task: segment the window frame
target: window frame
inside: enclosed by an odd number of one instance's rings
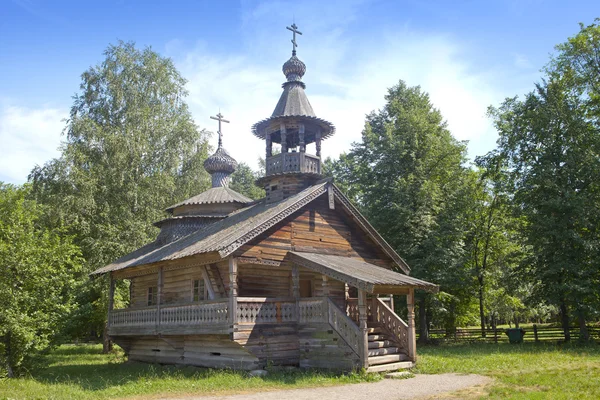
[[[191,302],[195,303],[208,300],[208,293],[206,281],[203,277],[195,277],[191,279]],[[196,282],[202,282],[203,286],[202,294],[202,298],[200,298],[200,293],[196,293]],[[198,294],[198,298],[196,300],[196,294]],[[198,288],[199,290],[199,286],[198,284]]]
[[[157,305],[157,300],[158,290],[157,286],[150,286],[147,288],[146,295],[146,302],[147,306],[153,306]]]

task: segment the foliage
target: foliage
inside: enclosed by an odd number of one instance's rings
[[[597,72],[600,67],[600,25],[582,27],[581,32],[566,43],[557,47],[560,52],[549,65],[546,79],[522,100],[516,98],[508,99],[497,108],[490,108],[490,114],[499,133],[498,150],[487,155],[486,162],[502,162],[509,173],[506,177],[517,213],[527,221],[523,228],[532,251],[526,263],[529,281],[534,283],[533,290],[538,298],[560,306],[565,329],[569,324],[569,310],[575,311],[581,325],[585,325],[585,316],[591,316],[599,310],[600,303],[597,289],[600,279],[597,257],[600,241],[600,134],[600,114],[598,105],[600,78]]]
[[[6,374],[10,376],[21,374],[29,365],[33,356],[46,349],[53,343],[60,323],[73,308],[74,280],[81,267],[80,251],[72,242],[72,238],[42,227],[38,224],[42,209],[36,202],[26,199],[30,187],[17,187],[0,183],[0,311],[0,376]]]
[[[240,371],[207,369],[203,368],[166,366],[126,362],[120,349],[108,355],[101,354],[101,347],[96,345],[66,345],[60,347],[47,356],[49,368],[32,370],[31,377],[9,381],[0,381],[0,398],[23,399],[35,398],[58,399],[68,398],[89,399],[121,398],[133,396],[146,398],[151,397],[171,397],[177,394],[217,395],[221,394],[246,393],[268,390],[303,388],[375,381],[381,379],[379,375],[363,375],[358,373],[342,374],[314,371],[271,371],[265,378],[249,377],[246,372]]]
[[[265,197],[265,190],[255,185],[255,181],[260,177],[258,172],[253,171],[250,166],[244,163],[240,163],[236,171],[232,174],[231,179],[230,188],[252,199],[257,200]]]
[[[153,240],[157,233],[152,223],[163,218],[162,210],[172,204],[201,192],[209,186],[209,178],[202,165],[208,150],[205,133],[195,125],[184,99],[187,94],[184,81],[170,59],[163,58],[149,48],[140,51],[131,43],[121,43],[107,47],[104,62],[83,72],[80,92],[75,97],[66,129],[66,141],[62,146],[61,157],[31,171],[30,179],[33,184],[33,198],[48,206],[44,223],[50,227],[65,225],[75,237],[75,241],[81,248],[86,261],[85,270],[90,272]],[[102,278],[89,282],[84,280],[79,284],[84,293],[78,293],[82,306],[74,317],[84,318],[79,325],[100,333],[106,312],[106,283]]]
[[[351,151],[333,162],[326,162],[326,171],[336,177],[336,182],[362,210],[373,225],[410,265],[414,276],[440,284],[442,290],[451,294],[447,316],[449,324],[455,326],[454,318],[471,305],[470,295],[472,283],[468,272],[464,267],[463,227],[467,224],[464,218],[469,207],[470,196],[468,182],[471,178],[468,169],[463,166],[465,159],[465,143],[456,141],[448,130],[440,112],[433,107],[427,94],[418,87],[410,87],[401,81],[388,91],[384,108],[367,116],[361,142],[353,144]]]

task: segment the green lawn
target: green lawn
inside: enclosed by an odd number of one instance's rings
[[[108,355],[101,354],[101,346],[97,345],[62,346],[49,355],[47,368],[32,371],[31,377],[12,380],[0,380],[0,399],[93,399],[135,397],[145,398],[152,396],[182,394],[207,394],[243,392],[354,383],[381,379],[379,375],[364,376],[359,374],[339,375],[315,372],[274,372],[264,378],[250,378],[244,372],[218,371],[189,367],[181,368],[133,363],[126,363],[121,351]],[[537,344],[510,345],[503,343],[498,345],[490,344],[468,344],[418,347],[420,357],[415,373],[435,374],[448,372],[484,374],[495,379],[494,383],[486,388],[490,398],[507,399],[600,399],[600,345],[589,346]],[[465,393],[460,398],[473,396]]]
[[[227,393],[321,386],[379,380],[380,376],[371,376],[356,374],[342,375],[314,372],[274,372],[263,378],[252,378],[243,372],[205,369],[201,368],[164,366],[125,362],[122,352],[118,351],[114,354],[106,355],[101,354],[101,345],[65,345],[57,349],[48,356],[49,367],[32,372],[30,377],[10,380],[0,378],[0,399],[103,399],[107,398],[142,397],[191,393],[198,395],[205,394]]]
[[[422,346],[418,349],[420,356],[418,365],[414,372],[419,373],[433,374],[449,372],[483,374],[495,379],[495,383],[488,388],[489,398],[508,399],[600,399],[600,346],[591,344],[587,346],[525,343],[521,345],[503,344],[466,344],[442,346]]]

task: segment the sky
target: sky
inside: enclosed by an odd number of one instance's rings
[[[441,1],[393,0],[199,1],[106,0],[91,2],[74,1],[0,0],[0,181],[18,184],[25,183],[32,168],[60,155],[62,135],[74,94],[78,93],[83,71],[102,62],[105,48],[120,41],[134,41],[139,48],[148,47],[172,60],[187,82],[189,108],[198,126],[214,132],[218,126],[209,117],[220,111],[231,123],[224,126],[224,146],[233,157],[256,168],[258,158],[264,155],[264,143],[250,134],[252,124],[270,116],[279,98],[285,78],[280,67],[291,56],[291,33],[284,28],[295,22],[304,35],[298,37],[298,56],[306,63],[306,92],[317,116],[335,124],[337,134],[323,143],[323,156],[335,157],[350,150],[352,143],[360,140],[366,114],[384,107],[386,90],[403,80],[410,86],[421,86],[444,116],[453,135],[460,140],[467,140],[470,159],[494,149],[497,136],[485,111],[491,105],[499,105],[503,99],[526,93],[543,77],[541,71],[557,45],[578,32],[580,23],[591,24],[600,13],[598,0],[564,1],[535,0]]]

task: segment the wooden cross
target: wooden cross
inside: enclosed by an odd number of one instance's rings
[[[218,133],[219,136],[218,147],[221,147],[222,145],[222,129],[221,124],[222,122],[229,123],[230,123],[230,121],[223,118],[223,116],[220,112],[215,116],[210,116],[211,119],[220,121],[219,122]]]
[[[302,33],[296,29],[298,28],[294,22],[291,26],[292,27],[287,27],[285,28],[293,32],[293,38],[291,41],[293,45],[293,55],[297,54],[296,53],[297,42],[296,41],[296,34],[302,35]]]

